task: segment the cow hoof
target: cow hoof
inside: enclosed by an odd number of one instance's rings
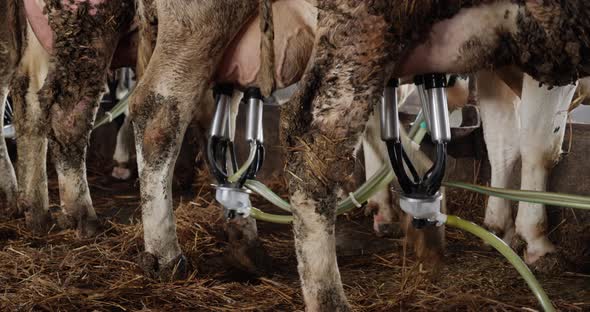
[[[484,225],[484,228],[490,232],[492,234],[496,236],[502,240],[513,248],[513,244],[517,244],[515,246],[519,244],[521,244],[522,243],[517,241],[520,240],[514,235],[514,231],[512,230],[505,231],[494,226],[492,226]],[[484,241],[482,244],[483,249],[488,251],[492,251],[495,249],[488,243]],[[520,246],[521,249],[524,246]]]
[[[82,238],[86,238],[91,237],[95,235],[99,227],[99,224],[97,219],[89,219],[85,220],[82,220],[78,221],[77,233],[78,237]]]
[[[187,258],[182,254],[181,254],[175,258],[175,259],[164,265],[160,266],[159,275],[159,279],[162,281],[170,281],[186,279],[188,276],[189,267]]]
[[[569,270],[573,266],[569,262],[561,252],[552,252],[546,254],[535,261],[529,264],[530,267],[533,271],[545,274],[554,275],[558,275]],[[525,260],[528,264],[527,258],[529,258],[525,252]]]
[[[517,254],[521,254],[526,248],[526,243],[522,238],[517,235],[515,235],[512,239],[509,245]]]
[[[400,223],[381,223],[379,224],[374,224],[374,228],[375,232],[378,237],[398,238],[402,238],[404,235],[403,229],[401,228]]]
[[[24,213],[17,208],[16,203],[15,201],[9,201],[1,203],[0,204],[0,213],[4,216],[6,216],[13,219],[20,218],[24,216]]]
[[[138,256],[137,261],[138,265],[143,271],[145,275],[153,279],[156,279],[162,281],[170,281],[186,279],[188,276],[188,261],[185,256],[181,254],[167,264],[160,265],[156,256],[147,252],[143,252]]]
[[[60,230],[77,229],[77,236],[80,238],[86,238],[94,236],[99,226],[98,220],[94,219],[76,220],[76,218],[63,212],[64,211],[59,211],[55,213],[54,218],[56,220],[57,226]]]
[[[71,216],[66,214],[62,211],[61,210],[57,212],[56,212],[54,216],[55,219],[57,224],[58,228],[62,230],[75,229],[76,227],[76,222],[75,218]]]
[[[53,220],[50,213],[48,211],[41,214],[34,214],[28,211],[25,214],[25,220],[27,228],[36,234],[41,235],[47,234],[53,226],[54,224]]]
[[[266,250],[259,240],[245,244],[230,244],[224,253],[225,258],[229,265],[237,269],[251,274],[258,275],[264,274],[270,272],[271,264],[271,258]]]
[[[114,178],[120,180],[128,180],[131,176],[131,170],[122,165],[116,165],[113,169],[111,175]]]

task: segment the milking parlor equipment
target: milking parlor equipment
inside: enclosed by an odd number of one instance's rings
[[[403,147],[401,141],[396,87],[398,87],[398,79],[392,79],[386,85],[380,105],[378,105],[381,130],[381,138],[386,144],[391,164],[403,192],[400,197],[400,208],[413,217],[413,225],[418,228],[429,225],[445,223],[445,215],[441,214],[442,195],[440,189],[445,172],[447,152],[446,147],[451,138],[450,125],[446,93],[447,79],[446,74],[426,74],[415,76],[414,80],[422,106],[422,111],[433,143],[436,147],[436,158],[432,167],[421,177]]]
[[[423,110],[416,120],[413,129],[421,128],[421,117],[433,143],[436,147],[436,158],[433,165],[423,176],[419,175],[402,145],[396,93],[398,81],[393,79],[386,84],[381,102],[378,107],[381,127],[381,136],[387,147],[391,164],[385,164],[356,190],[338,203],[335,213],[339,215],[361,207],[373,194],[386,187],[397,177],[402,190],[399,206],[414,218],[413,225],[418,228],[443,224],[469,232],[483,240],[503,255],[516,269],[532,291],[544,311],[556,311],[542,287],[522,259],[501,239],[477,225],[452,215],[441,213],[442,196],[440,190],[441,186],[460,188],[495,197],[556,206],[590,210],[590,197],[548,192],[513,190],[482,186],[459,182],[443,181],[447,155],[447,144],[451,138],[450,125],[445,88],[451,84],[452,78],[447,80],[445,74],[427,74],[413,77]],[[251,216],[259,220],[277,223],[288,224],[293,221],[292,215],[279,215],[266,213],[252,206],[249,197],[252,191],[290,214],[292,206],[255,178],[264,160],[262,113],[264,102],[273,103],[274,95],[264,100],[258,88],[245,89],[243,100],[247,106],[246,140],[250,150],[245,162],[238,167],[231,120],[231,99],[234,89],[229,85],[219,85],[214,90],[216,109],[208,139],[207,152],[210,168],[216,179],[216,200],[221,204],[228,219]],[[127,96],[99,121],[98,125],[112,121],[127,109]],[[423,136],[411,130],[409,139],[419,144]],[[292,94],[298,87],[294,85],[274,93]]]
[[[233,124],[231,118],[231,102],[233,91],[232,85],[219,85],[214,88],[216,107],[208,139],[207,153],[210,169],[217,180],[216,191],[216,200],[223,206],[226,218],[231,219],[238,217],[246,217],[250,215],[251,206],[249,195],[251,191],[243,187],[247,179],[255,179],[257,173],[262,166],[264,159],[263,132],[263,100],[260,89],[252,87],[245,90],[243,99],[247,106],[246,140],[250,149],[248,157],[244,164],[239,167],[233,139],[234,133]]]
[[[422,113],[417,122],[423,117],[432,142],[436,147],[436,157],[433,166],[421,177],[404,149],[402,142],[398,112],[397,94],[398,80],[391,80],[386,84],[381,101],[378,106],[382,139],[386,144],[391,164],[385,164],[369,179],[354,192],[338,203],[336,211],[338,215],[359,207],[377,191],[388,186],[391,181],[397,176],[402,192],[400,196],[400,207],[413,218],[413,224],[417,229],[429,226],[439,226],[444,224],[467,231],[484,240],[498,251],[511,263],[524,279],[544,310],[551,311],[555,310],[546,293],[522,259],[506,244],[496,236],[475,224],[441,212],[442,199],[441,186],[458,187],[493,196],[536,203],[557,204],[561,206],[585,209],[590,209],[590,199],[586,197],[553,193],[509,190],[474,185],[458,182],[443,182],[447,156],[447,143],[451,140],[451,135],[446,90],[453,79],[447,80],[446,74],[434,74],[417,75],[414,80],[422,106]],[[218,183],[216,187],[216,199],[224,208],[225,215],[228,219],[251,216],[259,220],[287,224],[293,221],[292,215],[278,215],[266,213],[252,206],[249,197],[251,192],[256,193],[283,210],[291,213],[291,205],[255,179],[264,159],[262,112],[264,101],[258,88],[250,88],[245,91],[244,98],[247,108],[246,140],[250,148],[249,156],[243,165],[238,166],[233,139],[234,130],[230,121],[232,88],[226,85],[222,85],[215,88],[216,109],[208,141],[207,152],[210,167]]]

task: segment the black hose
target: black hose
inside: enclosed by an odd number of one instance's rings
[[[436,146],[436,158],[435,162],[431,168],[427,173],[423,184],[424,188],[423,190],[427,195],[432,196],[436,194],[440,188],[444,177],[446,165],[446,160],[447,156],[446,147],[447,147],[445,142],[438,142]]]
[[[238,186],[242,188],[246,181],[247,180],[252,180],[256,179],[256,176],[262,167],[265,157],[265,149],[263,144],[256,142],[256,152],[255,157],[252,163],[244,174],[240,178],[238,181]]]
[[[216,155],[217,147],[220,142],[219,138],[214,136],[209,138],[207,142],[207,155],[209,167],[216,179],[219,184],[225,184],[227,181],[227,175],[218,167]]]
[[[388,153],[392,167],[398,179],[401,189],[407,194],[411,194],[417,185],[411,181],[407,174],[403,165],[403,161],[401,157],[398,158],[398,150],[401,145],[400,141],[389,140],[385,141],[388,151]]]
[[[416,183],[420,183],[421,179],[411,160],[410,159],[402,145],[402,156],[405,163],[413,178]]]

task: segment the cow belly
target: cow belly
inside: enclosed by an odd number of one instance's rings
[[[298,81],[303,73],[311,54],[315,35],[317,11],[315,7],[305,1],[295,0],[280,0],[273,3],[273,18],[275,34],[274,44],[275,56],[275,79],[278,87],[283,88]],[[261,40],[260,17],[256,16],[249,21],[230,44],[217,71],[216,82],[226,82],[245,87],[255,84],[257,75],[260,69],[260,46]]]
[[[396,75],[404,76],[434,72],[460,73],[469,72],[484,65],[494,57],[494,49],[498,47],[502,38],[500,33],[511,34],[516,33],[516,25],[519,5],[511,3],[491,3],[461,10],[458,14],[449,19],[443,20],[433,25],[425,41],[416,46],[397,64]]]

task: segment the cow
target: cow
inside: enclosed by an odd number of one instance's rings
[[[80,236],[90,236],[95,232],[98,224],[89,193],[85,167],[86,149],[90,133],[104,88],[108,68],[134,64],[134,58],[115,57],[116,51],[132,49],[133,41],[129,38],[134,12],[132,1],[103,1],[99,0],[68,2],[56,1],[26,0],[5,2],[0,21],[6,24],[2,26],[1,40],[9,54],[0,56],[3,67],[0,89],[4,98],[9,86],[14,105],[15,127],[18,139],[17,183],[3,176],[2,189],[7,196],[18,185],[16,196],[8,197],[17,214],[24,214],[28,228],[38,233],[46,233],[55,224],[48,210],[48,197],[46,167],[46,152],[50,148],[58,176],[63,213],[57,220],[62,227],[75,227]],[[1,165],[9,168],[9,163],[3,160]],[[7,168],[7,176],[11,178],[11,171]],[[2,159],[7,159],[2,148]]]
[[[336,201],[335,188],[348,180],[354,162],[350,156],[367,121],[372,104],[380,95],[388,78],[432,72],[471,72],[481,69],[513,64],[536,80],[549,85],[567,85],[588,74],[588,14],[590,5],[580,1],[559,2],[555,1],[496,1],[451,1],[419,3],[412,1],[371,1],[333,0],[313,2],[319,7],[315,40],[299,41],[303,51],[313,51],[313,56],[303,75],[302,88],[283,110],[281,123],[283,141],[290,151],[287,162],[291,205],[293,209],[295,245],[304,298],[308,310],[349,311],[337,266],[334,233]],[[260,49],[240,45],[240,35],[253,34],[248,32],[258,5],[256,1],[228,1],[195,2],[173,1],[157,1],[153,3],[158,20],[158,37],[145,74],[131,98],[130,111],[134,124],[141,184],[145,247],[162,268],[176,265],[181,258],[171,206],[170,173],[179,144],[190,117],[199,108],[195,104],[213,81],[231,82],[242,87],[256,83],[256,74],[246,70],[267,71],[263,62],[257,63]],[[292,21],[281,16],[279,4],[293,4],[305,9],[307,2],[286,0],[274,3],[273,14],[283,17],[275,19],[275,38],[303,38],[313,32],[303,13],[297,11],[298,7],[290,7],[291,16],[301,16],[301,26],[282,30],[280,23]],[[293,70],[279,65],[274,73],[276,85],[286,84]],[[292,55],[278,49],[277,58],[288,61],[278,64],[296,64],[300,54]],[[294,40],[277,40],[276,47]],[[229,68],[225,74],[218,72],[220,68]],[[305,164],[315,163],[313,171]]]

